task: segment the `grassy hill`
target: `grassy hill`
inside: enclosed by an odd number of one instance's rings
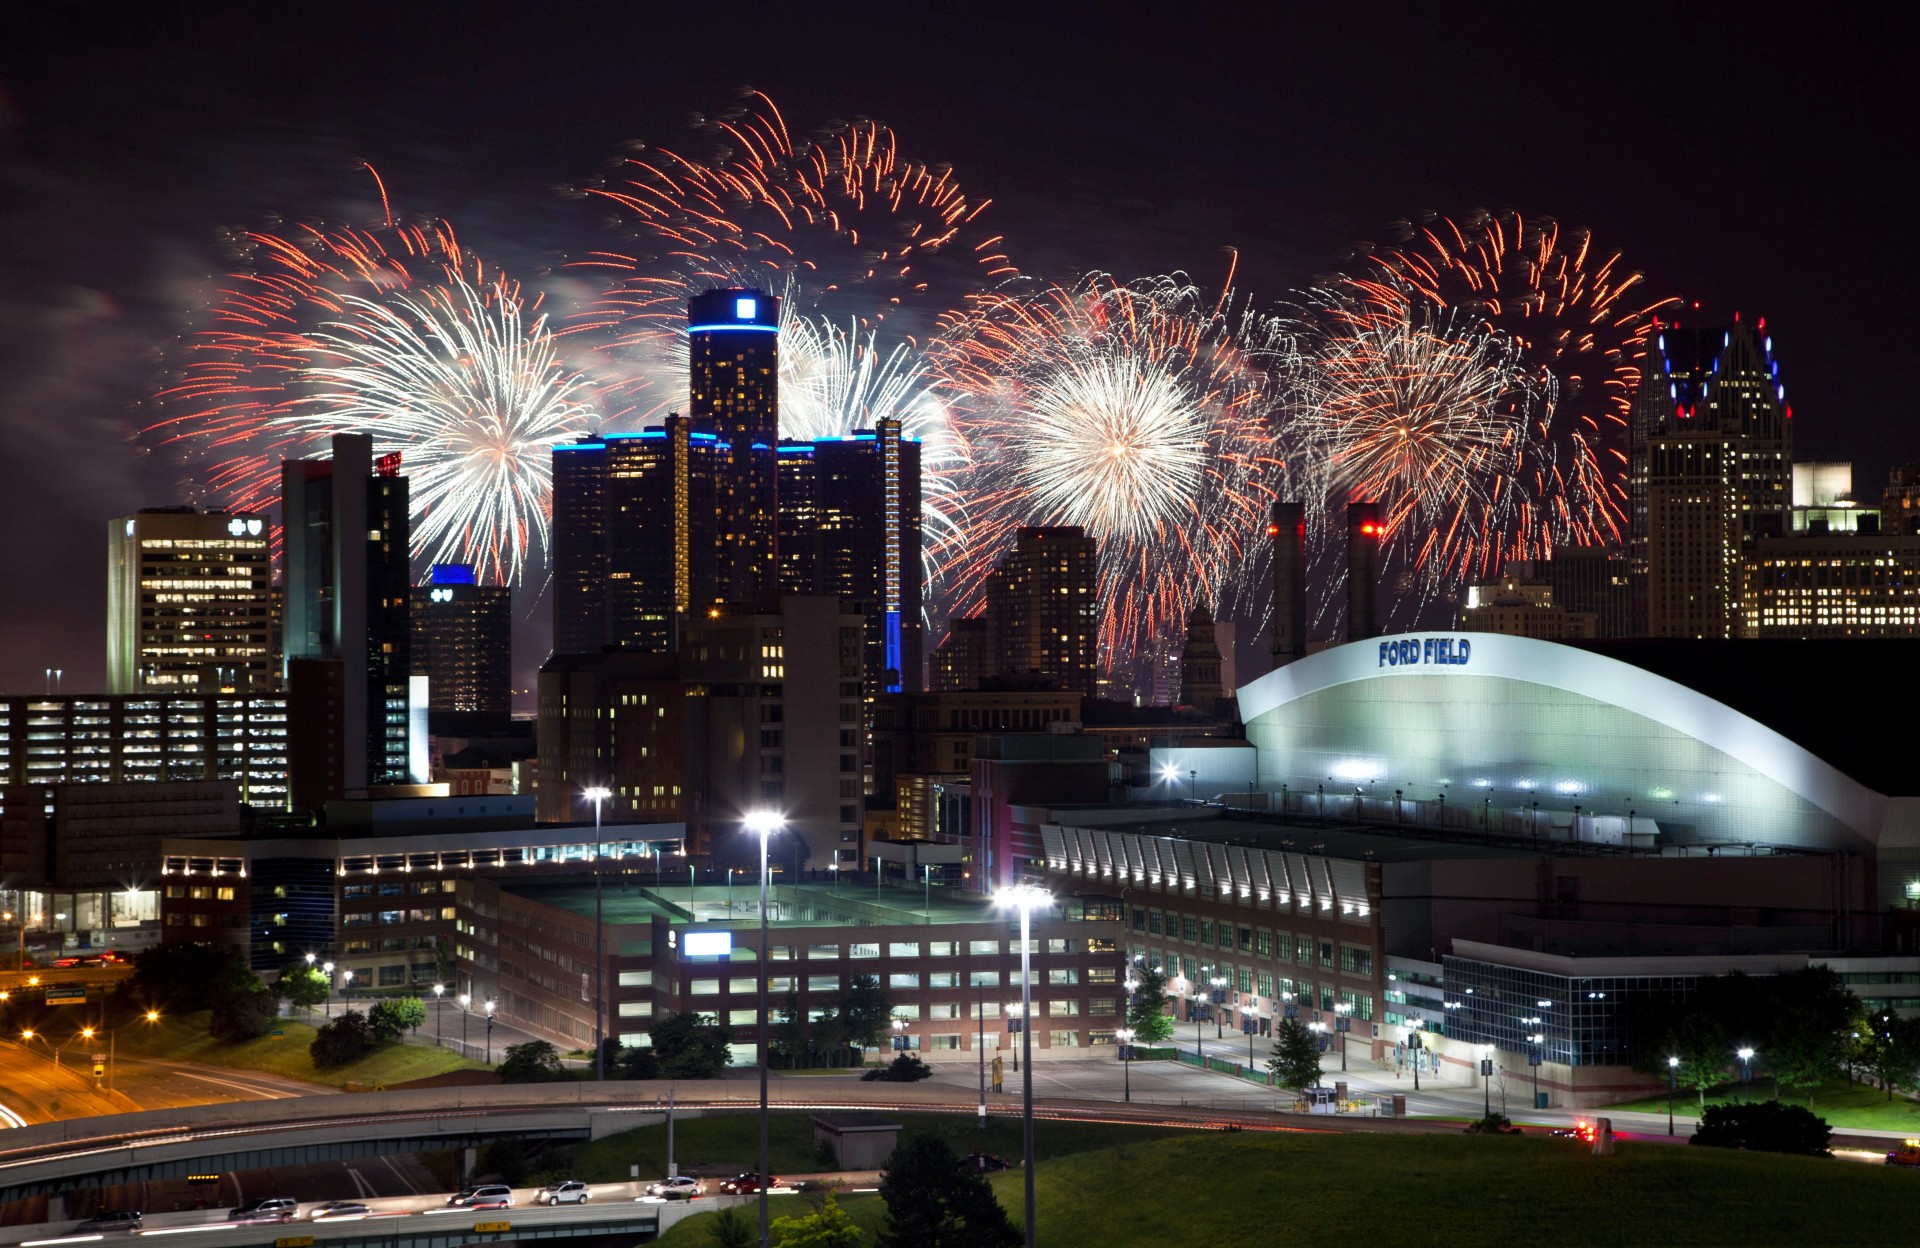
[[[266,1072],[319,1084],[345,1088],[349,1084],[389,1086],[464,1069],[485,1069],[481,1064],[462,1059],[449,1050],[422,1046],[391,1045],[381,1047],[354,1064],[332,1070],[316,1070],[307,1052],[316,1029],[305,1023],[282,1019],[275,1028],[282,1033],[230,1045],[208,1035],[209,1013],[202,1012],[163,1019],[152,1027],[128,1027],[118,1036],[117,1051],[124,1056],[136,1056]]]

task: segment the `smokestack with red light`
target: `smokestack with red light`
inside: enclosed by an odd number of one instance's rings
[[[1383,533],[1378,504],[1351,501],[1347,508],[1347,528],[1348,532],[1347,639],[1350,643],[1379,636],[1384,631],[1379,608],[1381,571],[1380,558]]]
[[[1268,530],[1272,551],[1273,604],[1270,650],[1271,667],[1276,669],[1304,657],[1306,652],[1306,569],[1304,505],[1299,502],[1277,502],[1272,505]]]

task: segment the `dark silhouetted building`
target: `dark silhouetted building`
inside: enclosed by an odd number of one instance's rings
[[[286,603],[285,660],[338,660],[342,665],[342,740],[346,753],[342,777],[349,793],[375,785],[406,784],[414,775],[416,759],[410,752],[411,729],[410,528],[408,488],[397,453],[373,460],[370,436],[338,433],[332,440],[332,458],[284,461],[282,488]]]
[[[427,677],[431,730],[437,735],[470,735],[504,730],[511,715],[511,591],[505,586],[480,586],[470,564],[436,564],[431,568],[429,584],[412,588],[411,622],[413,674]]]
[[[950,620],[948,635],[934,651],[929,662],[928,690],[935,692],[957,692],[980,688],[984,680],[994,674],[991,637],[985,615]]]
[[[1059,688],[1094,696],[1098,677],[1098,555],[1096,541],[1078,527],[1034,527],[1018,529],[1013,547],[997,564],[987,584],[987,618],[995,673],[1036,674],[1052,679]]]

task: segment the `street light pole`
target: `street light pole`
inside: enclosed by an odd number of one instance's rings
[[[1121,1045],[1121,1056],[1123,1063],[1124,1091],[1123,1099],[1125,1103],[1130,1103],[1130,1066],[1132,1054],[1132,1048],[1136,1033],[1132,1028],[1120,1028],[1115,1031],[1115,1038]]]
[[[1203,1037],[1201,1026],[1203,1020],[1201,1006],[1206,1000],[1205,994],[1196,991],[1191,998],[1194,1019],[1196,1027],[1196,1064],[1204,1065],[1203,1044]]]
[[[596,1081],[605,1081],[604,1043],[605,1038],[603,890],[601,863],[602,841],[602,805],[612,794],[606,786],[590,786],[583,790],[583,796],[593,804],[595,837],[592,860],[595,896],[594,973],[595,1049],[594,1071]]]
[[[747,830],[758,837],[760,865],[760,933],[758,991],[759,1126],[758,1191],[758,1243],[761,1248],[770,1248],[770,1219],[767,1187],[770,1181],[770,1152],[768,1086],[770,1057],[768,1028],[769,918],[769,884],[768,841],[786,822],[776,811],[750,811],[744,822]]]
[[[1223,1038],[1223,1019],[1226,990],[1231,981],[1226,976],[1216,975],[1211,979],[1212,991],[1211,1003],[1216,1023],[1216,1038]]]
[[[321,965],[326,978],[325,1013],[329,1018],[331,1015],[331,991],[333,984],[333,973],[335,966],[334,962],[328,961]]]
[[[491,1057],[491,1034],[494,1023],[494,1013],[497,1003],[490,997],[485,1003],[486,1055],[485,1063],[492,1066]]]
[[[1031,913],[1033,908],[1051,905],[1051,894],[1031,884],[1023,883],[1002,891],[998,900],[1019,910],[1021,921],[1022,1016],[1025,1023],[1021,1035],[1021,1047],[1027,1059],[1023,1080],[1023,1166],[1025,1209],[1025,1248],[1036,1248],[1035,1217],[1035,1159],[1032,1105],[1031,1021]]]
[[[1257,1029],[1257,1006],[1244,1003],[1239,1007],[1243,1017],[1243,1031],[1247,1038],[1248,1050],[1248,1068],[1250,1073],[1255,1072],[1254,1053],[1254,1039]]]
[[[1345,1002],[1335,1004],[1335,1032],[1340,1049],[1342,1073],[1346,1073],[1348,1069],[1347,1038],[1351,1027],[1351,1016],[1352,1004]]]
[[[1677,1068],[1681,1060],[1676,1056],[1669,1056],[1667,1060],[1669,1071],[1669,1095],[1668,1100],[1669,1136],[1673,1136],[1675,1132],[1674,1119],[1674,1099],[1677,1082]]]
[[[1750,1098],[1750,1061],[1756,1052],[1750,1047],[1743,1047],[1736,1051],[1742,1063],[1743,1099]]]
[[[435,1033],[436,1047],[441,1047],[441,1030],[445,985],[441,983],[434,983],[433,990],[436,999],[435,1012]]]

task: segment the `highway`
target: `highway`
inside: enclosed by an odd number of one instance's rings
[[[340,1089],[266,1073],[115,1054],[111,1091],[92,1076],[92,1053],[84,1043],[68,1047],[58,1066],[46,1052],[11,1039],[0,1043],[0,1123],[16,1127],[89,1116],[237,1101],[265,1100],[336,1094]]]

